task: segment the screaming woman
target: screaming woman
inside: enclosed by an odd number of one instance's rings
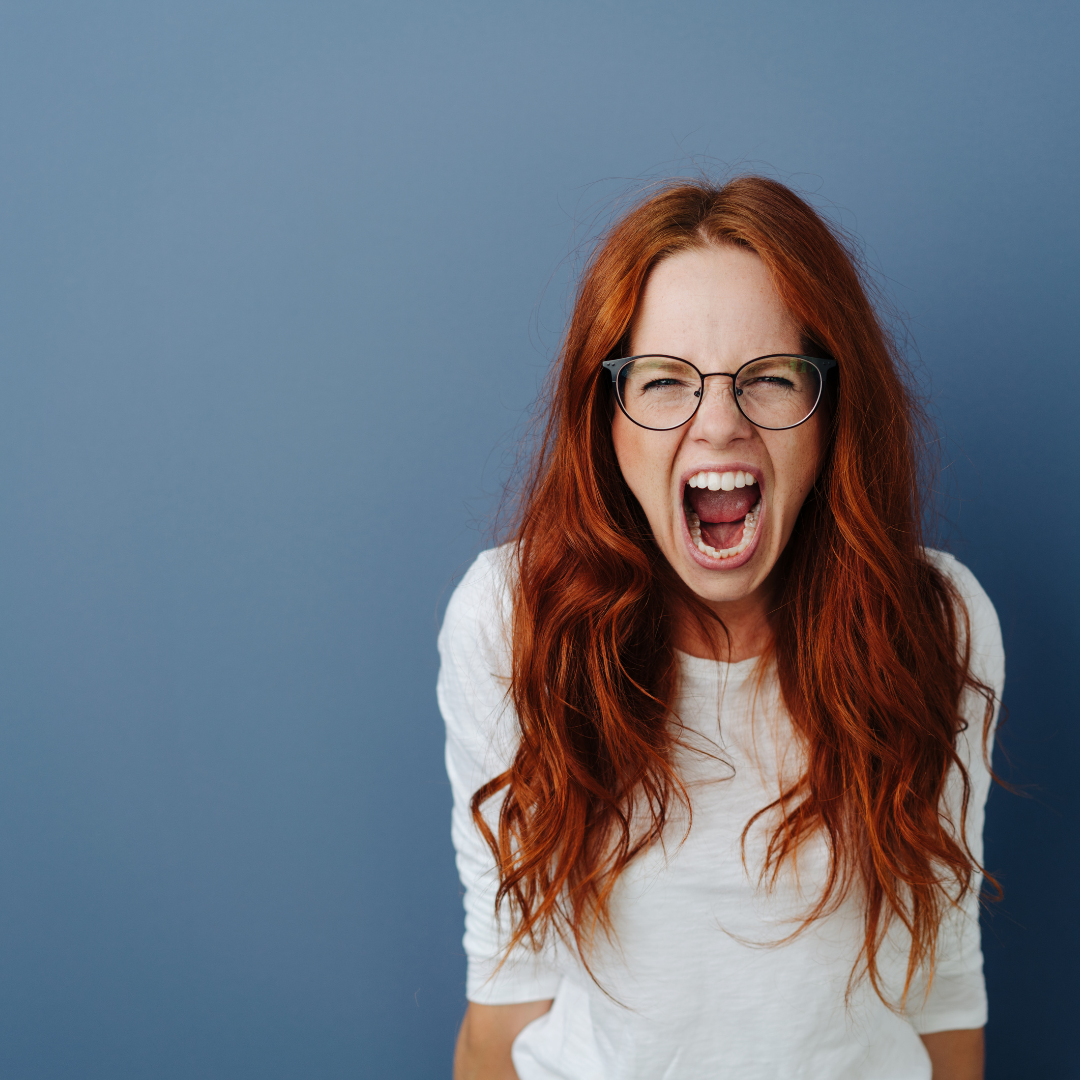
[[[723,184],[673,182],[636,204],[604,236],[582,278],[549,393],[546,429],[503,545],[480,555],[453,594],[440,636],[439,692],[454,799],[452,830],[464,892],[469,1003],[455,1054],[456,1080],[779,1080],[976,1080],[982,1076],[986,1005],[978,920],[988,759],[1005,669],[995,609],[972,574],[951,556],[923,546],[924,423],[849,247],[804,200],[776,181],[745,176]]]

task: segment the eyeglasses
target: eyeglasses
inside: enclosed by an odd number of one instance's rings
[[[604,361],[602,365],[611,375],[619,406],[628,419],[639,426],[652,430],[670,430],[684,425],[694,417],[703,399],[706,378],[723,377],[732,379],[734,401],[741,414],[754,425],[767,430],[783,430],[799,426],[812,416],[820,401],[828,371],[837,366],[836,360],[784,354],[771,354],[747,361],[733,373],[718,372],[703,374],[690,362],[674,356],[644,355]]]

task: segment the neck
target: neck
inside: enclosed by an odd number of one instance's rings
[[[771,644],[772,634],[768,619],[769,595],[763,586],[747,597],[729,601],[703,601],[719,618],[728,632],[729,638],[720,631],[714,642],[689,610],[682,610],[676,618],[674,644],[680,650],[693,656],[730,662],[736,662],[758,656],[765,652]]]

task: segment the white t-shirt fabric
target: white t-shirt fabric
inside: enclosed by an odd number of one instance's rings
[[[749,819],[776,796],[782,779],[798,775],[800,759],[773,675],[756,678],[756,659],[727,664],[680,654],[680,691],[673,711],[682,725],[676,761],[692,802],[692,825],[684,841],[685,819],[674,821],[664,840],[637,857],[619,878],[611,904],[616,937],[597,941],[590,959],[595,982],[569,947],[551,942],[539,955],[519,946],[499,968],[509,927],[493,908],[498,879],[492,854],[471,819],[470,800],[477,788],[509,766],[517,744],[517,720],[508,698],[511,549],[505,547],[481,553],[450,599],[439,640],[438,700],[447,728],[446,764],[453,792],[452,836],[464,893],[468,1000],[487,1005],[554,999],[551,1010],[522,1029],[511,1052],[519,1080],[700,1080],[708,1076],[747,1080],[931,1080],[931,1065],[918,1033],[982,1027],[988,1019],[976,896],[949,912],[939,934],[936,972],[928,993],[923,982],[910,992],[903,1013],[888,1009],[863,978],[846,997],[863,934],[863,915],[855,898],[791,936],[819,890],[827,863],[824,842],[810,841],[772,889],[758,882],[769,817],[749,832],[744,859],[739,840]],[[971,572],[948,554],[931,551],[928,556],[955,584],[970,613],[972,673],[1002,697],[1004,656],[996,610]],[[968,725],[957,744],[972,783],[966,837],[981,862],[984,807],[990,783],[982,748],[984,700],[969,692],[961,706]],[[908,958],[903,934],[894,929],[878,957],[890,999],[899,1003]],[[959,823],[959,783],[952,782],[946,796],[950,818]],[[495,827],[501,795],[484,805],[485,819]]]

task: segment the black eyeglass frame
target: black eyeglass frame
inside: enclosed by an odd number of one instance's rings
[[[764,430],[780,431],[795,428],[809,420],[815,413],[823,396],[828,372],[838,366],[837,361],[831,358],[812,357],[803,355],[783,353],[759,356],[745,362],[734,373],[718,372],[704,374],[692,363],[684,358],[666,354],[640,354],[629,357],[605,360],[601,366],[611,374],[615,397],[621,411],[632,423],[646,430],[661,431],[674,430],[692,421],[704,398],[705,379],[717,376],[731,377],[732,382],[733,398],[740,413],[748,422]],[[777,428],[771,428],[753,421],[743,410],[739,402],[740,391],[736,382],[739,373],[748,366],[762,360],[776,357],[786,357],[811,363],[818,372],[820,380],[817,398],[812,408],[804,418],[796,423]],[[624,367],[633,361],[651,357],[676,360],[687,365],[697,373],[701,381],[697,404],[689,417],[680,423],[667,428],[653,428],[636,421],[625,408],[619,388],[619,377]]]

